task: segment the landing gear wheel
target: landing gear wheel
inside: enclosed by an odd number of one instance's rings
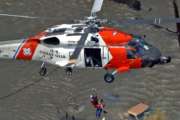
[[[48,68],[44,67],[40,69],[39,73],[41,76],[45,76],[47,73],[47,69]]]
[[[113,77],[115,76],[110,73],[106,73],[104,76],[104,81],[108,83],[112,83],[113,82],[115,78]]]

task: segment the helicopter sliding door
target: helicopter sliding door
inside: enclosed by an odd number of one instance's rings
[[[84,56],[85,60],[84,58],[85,62],[85,66],[88,67],[102,67],[101,51],[101,49],[99,48],[84,48]]]

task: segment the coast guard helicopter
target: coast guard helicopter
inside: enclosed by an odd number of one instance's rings
[[[66,73],[71,73],[74,68],[100,68],[108,70],[104,76],[104,80],[108,83],[113,82],[117,73],[127,72],[132,69],[137,69],[147,67],[152,67],[157,64],[165,64],[171,62],[171,57],[167,56],[162,56],[160,50],[152,45],[146,42],[143,37],[136,36],[128,33],[123,32],[114,28],[101,26],[107,20],[97,19],[96,13],[100,11],[104,0],[95,0],[91,11],[91,15],[84,20],[80,20],[75,24],[64,24],[58,25],[51,27],[40,33],[36,35],[22,40],[12,41],[0,42],[0,58],[10,59],[25,60],[35,60],[44,62],[40,68],[40,75],[44,76],[47,72],[46,63],[54,64],[55,65],[66,68]],[[9,16],[18,17],[18,16],[5,14],[0,14],[4,16]],[[28,17],[26,16],[19,16],[20,17]],[[113,72],[108,72],[110,70]]]

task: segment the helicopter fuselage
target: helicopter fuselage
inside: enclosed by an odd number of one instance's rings
[[[17,41],[1,42],[0,45],[0,58],[5,58],[23,60],[34,60],[41,61],[52,64],[62,67],[66,67],[89,68],[98,68],[113,69],[118,73],[130,71],[128,70],[145,67],[151,67],[155,65],[155,64],[166,63],[170,62],[170,58],[167,57],[162,57],[160,52],[158,49],[149,44],[143,39],[121,31],[113,28],[105,27],[100,27],[97,32],[89,33],[87,37],[86,41],[79,55],[77,60],[74,61],[70,58],[73,53],[77,47],[82,47],[77,45],[87,25],[79,24],[64,24],[62,25],[54,26],[32,37],[31,37]],[[164,61],[160,58],[163,58],[167,61]],[[71,67],[66,65],[71,64]]]

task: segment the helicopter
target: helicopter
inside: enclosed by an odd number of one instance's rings
[[[71,74],[75,68],[95,68],[104,69],[107,71],[104,76],[104,81],[108,83],[112,83],[115,79],[116,74],[130,71],[132,69],[138,69],[148,67],[152,67],[159,64],[165,64],[171,62],[171,57],[162,55],[159,49],[152,45],[147,42],[144,37],[139,36],[124,32],[115,28],[102,26],[102,24],[107,23],[107,20],[97,18],[97,12],[100,12],[103,4],[103,0],[95,0],[91,10],[91,14],[83,20],[79,20],[72,24],[65,24],[57,25],[50,27],[34,36],[24,39],[17,40],[13,41],[0,42],[0,58],[7,59],[24,60],[31,61],[33,60],[38,61],[42,61],[39,73],[41,76],[45,76],[47,73],[47,69],[46,64],[49,63],[61,67],[65,68],[67,74]],[[0,14],[0,15],[5,16],[18,17],[27,18],[30,16],[25,16],[5,14]],[[179,19],[177,18],[175,22],[179,25]],[[159,23],[161,21],[156,19],[155,21]],[[143,22],[140,19],[139,22]]]

